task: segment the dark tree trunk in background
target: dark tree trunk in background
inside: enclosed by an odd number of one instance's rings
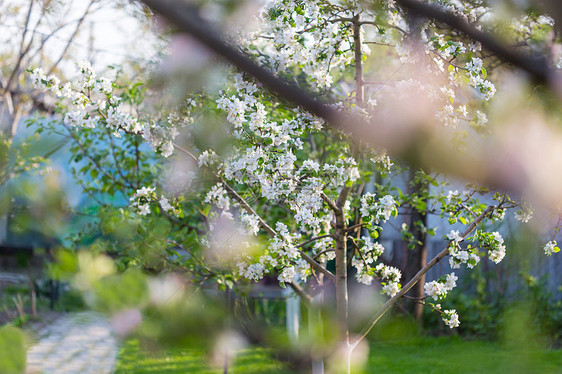
[[[427,264],[427,252],[426,233],[421,229],[427,227],[427,208],[421,211],[416,208],[415,204],[412,204],[411,213],[405,217],[405,221],[410,228],[415,245],[413,249],[408,247],[408,242],[404,243],[405,258],[404,275],[403,284],[409,282],[417,273],[421,269]],[[429,184],[427,179],[418,178],[416,181],[416,170],[410,170],[408,191],[411,196],[417,196],[425,200],[424,196],[428,192]],[[421,325],[422,321],[423,305],[412,300],[408,300],[408,308],[415,317],[417,322]],[[424,294],[425,275],[423,275],[419,282],[406,294],[414,298],[422,298]]]

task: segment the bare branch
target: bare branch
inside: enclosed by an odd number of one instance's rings
[[[76,37],[83,22],[89,13],[93,4],[94,4],[94,0],[90,0],[90,2],[87,7],[83,14],[77,23],[73,33],[69,38],[59,57],[56,62],[52,65],[47,74],[47,75],[51,74],[58,65],[62,60],[66,54],[69,48]]]

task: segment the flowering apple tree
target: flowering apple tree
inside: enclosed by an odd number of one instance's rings
[[[150,248],[150,267],[168,268],[169,263],[189,269],[200,280],[214,279],[228,286],[274,276],[282,286],[290,286],[307,301],[326,288],[334,288],[340,338],[350,353],[383,314],[424,276],[428,269],[448,255],[451,269],[476,267],[484,256],[499,264],[509,250],[500,232],[489,229],[489,224],[502,221],[510,208],[518,221],[527,222],[533,215],[527,204],[519,203],[505,194],[469,184],[462,192],[447,190],[448,181],[431,170],[417,170],[362,142],[355,142],[304,110],[283,101],[243,72],[233,71],[219,92],[206,88],[190,94],[182,107],[153,109],[142,101],[146,93],[136,84],[122,84],[96,74],[87,63],[78,64],[79,81],[63,84],[40,69],[30,69],[35,86],[59,97],[64,129],[73,142],[72,154],[77,176],[89,173],[93,180],[85,189],[95,195],[120,191],[130,203],[100,222],[107,232],[118,214],[135,224],[136,233],[124,237],[131,242],[107,243],[133,265],[147,260],[140,254]],[[388,110],[386,104],[406,95],[424,96],[433,124],[442,127],[446,141],[457,144],[460,152],[470,147],[463,138],[467,132],[485,133],[488,120],[486,110],[496,94],[494,79],[498,61],[483,51],[479,43],[433,22],[411,22],[406,11],[393,1],[367,7],[353,1],[274,1],[268,2],[260,14],[259,29],[245,35],[242,49],[275,75],[294,78],[301,87],[333,102],[333,108],[350,118],[367,121]],[[401,224],[402,216],[414,214],[438,214],[452,226],[443,236],[449,244],[407,280],[400,269],[381,260],[385,249],[379,240],[394,223],[413,247],[422,244],[413,231],[436,236],[435,229],[417,220],[414,225]],[[376,285],[388,299],[367,327],[356,336],[350,336],[348,318],[348,273],[363,285]],[[462,323],[452,304],[447,310],[439,304],[456,285],[458,277],[453,271],[421,286],[424,293],[415,300],[440,314],[446,325],[453,328]],[[511,23],[509,32],[523,45],[537,44],[554,23],[548,16],[530,14]],[[216,149],[190,135],[204,116],[217,116],[232,139],[232,147]],[[476,24],[492,29],[491,9],[479,2],[439,1],[442,6]],[[161,178],[163,160],[184,160],[194,168],[182,172],[189,181],[182,189],[171,192]],[[421,190],[402,189],[393,181],[413,168]],[[371,81],[378,71],[392,71],[393,80]],[[560,251],[554,238],[543,247],[547,255]],[[189,252],[188,258],[169,257],[181,249]],[[391,118],[398,113],[390,111],[385,115]]]

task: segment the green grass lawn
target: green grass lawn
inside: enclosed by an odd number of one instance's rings
[[[507,373],[511,374],[522,373],[562,373],[562,350],[532,350],[527,347],[506,348],[497,343],[482,341],[468,341],[456,338],[424,338],[405,342],[375,343],[371,345],[371,352],[365,373],[496,373]],[[171,349],[156,355],[148,353],[140,348],[137,340],[130,340],[121,348],[116,374],[163,373],[223,373],[221,368],[210,368],[201,352],[191,350]],[[264,349],[256,348],[242,351],[228,373],[246,373],[250,374],[265,373],[278,374],[291,372],[282,365],[273,360]]]
[[[219,367],[212,368],[208,363],[203,353],[192,350],[174,349],[169,349],[164,352],[150,353],[142,349],[137,340],[129,340],[121,349],[119,353],[118,363],[115,374],[150,374],[193,373],[210,374],[223,373],[223,369]],[[290,373],[290,371],[285,369],[282,364],[272,359],[265,349],[255,348],[243,350],[239,353],[235,362],[230,368],[229,373],[250,374],[281,374]]]
[[[486,341],[469,341],[458,338],[426,338],[406,343],[397,342],[371,345],[371,350],[367,373],[422,373],[426,374],[435,373],[487,373],[507,373],[511,374],[522,373],[562,373],[562,350],[538,350],[523,346],[515,348],[508,348],[497,343]]]

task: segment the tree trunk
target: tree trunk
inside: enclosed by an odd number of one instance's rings
[[[319,324],[322,329],[323,323],[322,318],[321,307],[315,307],[315,303],[319,306],[323,304],[323,291],[320,291],[313,299],[311,303],[308,308],[308,315],[309,335],[314,336],[315,325]],[[320,357],[312,357],[312,374],[324,374],[324,360]],[[320,332],[321,335],[323,335],[323,328]]]
[[[341,344],[345,350],[345,361],[346,373],[350,374],[350,350],[348,324],[348,299],[347,276],[347,252],[346,229],[345,219],[342,208],[339,213],[335,215],[336,219],[335,235],[336,245],[335,251],[336,255],[336,304],[338,324]]]
[[[427,215],[426,211],[420,212],[412,206],[412,212],[406,219],[412,234],[415,245],[413,249],[408,248],[408,243],[405,243],[405,268],[404,279],[405,283],[411,280],[427,263],[427,257],[426,234],[421,228],[427,226]],[[423,196],[429,187],[428,183],[425,179],[421,181],[415,182],[416,170],[410,170],[409,181],[409,192],[410,196]],[[420,280],[407,294],[411,297],[418,299],[424,296],[425,273]],[[415,317],[417,322],[421,327],[422,323],[423,304],[413,301],[409,305],[409,309]]]
[[[348,344],[348,301],[347,278],[347,244],[345,238],[345,224],[343,214],[338,214],[336,217],[336,227],[335,231],[336,243],[336,247],[335,251],[336,255],[336,292],[337,314],[340,334],[344,341]]]

